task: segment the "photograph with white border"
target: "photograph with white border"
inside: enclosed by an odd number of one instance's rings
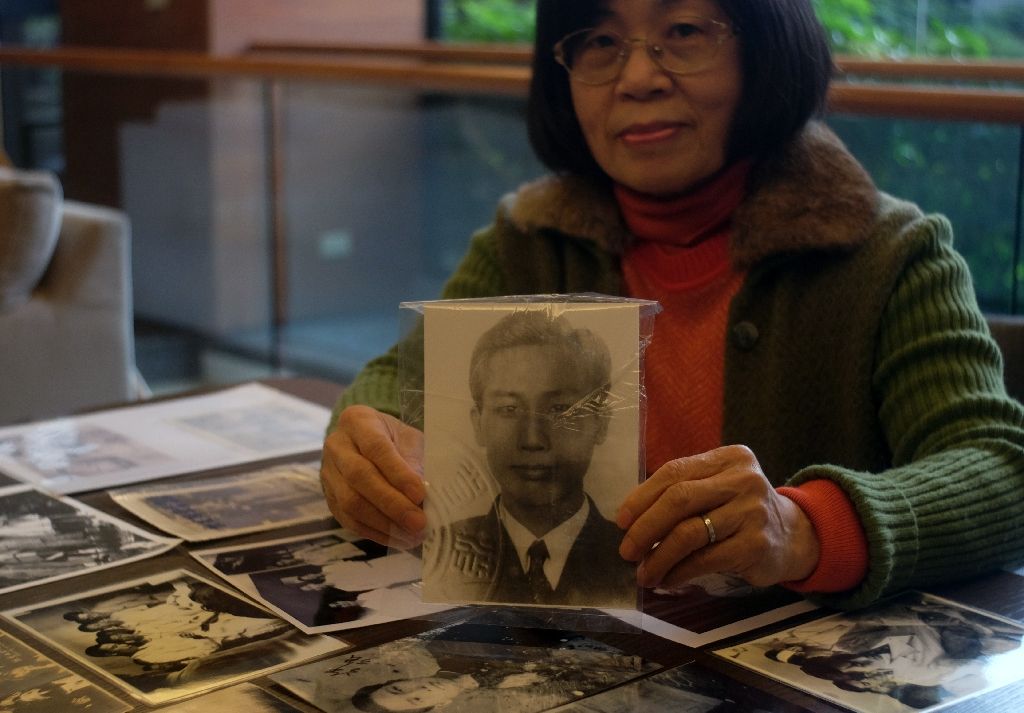
[[[121,486],[157,478],[255,462],[276,457],[319,452],[330,411],[324,407],[261,384],[251,383],[199,396],[177,398],[72,417],[0,428],[0,473],[64,494]]]
[[[767,713],[781,708],[767,703],[767,699],[776,702],[764,692],[756,690],[695,664],[689,664],[662,671],[647,677],[554,709],[550,713],[639,713],[660,711],[675,713]]]
[[[3,616],[149,705],[166,703],[239,682],[350,647],[347,643],[331,637],[307,636],[267,610],[208,580],[181,569],[2,612]]]
[[[521,302],[468,300],[424,303],[424,411],[427,536],[424,545],[424,598],[429,601],[636,609],[635,567],[617,554],[622,534],[612,520],[619,504],[640,480],[640,313],[645,301]]]
[[[28,485],[16,485],[0,489],[0,594],[48,582],[52,582],[159,555],[178,545],[180,540],[156,535],[72,499],[48,494]]]
[[[252,684],[244,683],[216,691],[196,698],[159,709],[160,713],[210,713],[214,711],[254,713],[298,713],[298,709],[277,696]]]
[[[658,669],[658,665],[577,633],[550,629],[525,629],[470,622],[443,627],[362,650],[345,653],[272,675],[270,679],[301,699],[330,713],[349,713],[361,711],[435,711],[447,713],[535,713],[598,692]]]
[[[0,670],[4,671],[0,679],[0,711],[15,713],[44,710],[63,713],[124,713],[134,707],[122,701],[31,647],[4,632],[0,632]]]
[[[271,530],[331,518],[319,481],[319,463],[295,463],[227,476],[186,482],[112,490],[108,494],[118,505],[157,528],[190,542],[199,542]]]
[[[685,584],[670,588],[657,587],[643,592],[642,612],[615,610],[605,610],[610,614],[648,632],[690,647],[697,648],[815,610],[817,606],[796,593],[781,587],[760,588],[752,586],[737,576],[723,573],[711,573],[694,578]]]
[[[847,708],[865,713],[906,713],[910,711],[935,710],[1024,679],[1024,624],[928,594],[909,592],[859,611],[839,613],[820,618],[744,643],[713,651],[720,657]]]
[[[422,601],[421,591],[422,560],[412,554],[388,548],[371,540],[359,538],[343,530],[333,530],[252,544],[200,550],[190,553],[202,564],[306,633],[327,633],[403,619],[428,617],[451,607]]]

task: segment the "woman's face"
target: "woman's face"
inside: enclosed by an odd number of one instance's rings
[[[712,65],[695,74],[679,75],[665,71],[654,62],[641,43],[635,43],[618,79],[597,86],[570,80],[573,104],[584,136],[596,161],[613,180],[636,191],[661,196],[681,194],[724,167],[730,129],[743,87],[738,38],[731,36],[724,38]],[[606,14],[598,26],[630,39],[654,39],[658,29],[677,16],[693,15],[729,24],[729,19],[714,0],[609,0]]]

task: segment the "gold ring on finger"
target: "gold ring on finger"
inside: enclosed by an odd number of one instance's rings
[[[708,515],[701,516],[708,535],[708,545],[714,544],[717,539],[715,529],[711,520]]]

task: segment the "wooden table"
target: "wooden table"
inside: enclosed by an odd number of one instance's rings
[[[588,636],[601,640],[666,667],[692,662],[722,674],[748,687],[738,698],[742,708],[758,708],[769,711],[841,711],[846,710],[729,663],[710,654],[707,649],[721,647],[721,641],[699,651],[639,630],[627,631],[617,622],[615,631],[587,632]],[[0,596],[0,611],[45,601],[67,595],[69,591],[84,591],[177,568],[182,568],[209,578],[210,574],[188,554],[188,550],[212,547],[210,543],[186,544],[158,557]],[[997,573],[984,578],[933,589],[933,593],[1018,620],[1024,620],[1024,577],[1009,573]],[[355,648],[366,648],[429,629],[432,623],[407,620],[341,632],[337,636],[352,643]],[[964,702],[943,710],[985,713],[1024,711],[1024,682]],[[340,386],[317,378],[269,379],[262,382],[296,396],[327,406],[332,405],[341,390]],[[1,629],[28,643],[92,682],[126,701],[131,701],[127,694],[71,660],[0,619]],[[89,505],[152,531],[150,527],[115,504],[103,490],[75,496]],[[320,522],[230,540],[232,545],[313,532],[338,527],[332,519]],[[312,711],[318,710],[290,696],[267,678],[257,678],[251,683],[277,691],[299,710]],[[198,479],[254,469],[254,463],[181,477]],[[777,623],[761,632],[747,632],[735,640],[746,640],[779,627]],[[447,614],[454,620],[467,618],[470,610],[463,608]],[[282,462],[296,462],[296,456],[261,462],[260,467]],[[140,704],[134,711],[155,710]],[[318,453],[308,453],[301,458],[314,459]]]

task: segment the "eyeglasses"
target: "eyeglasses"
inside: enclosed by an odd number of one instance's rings
[[[587,84],[598,85],[617,80],[635,45],[643,45],[651,59],[662,69],[673,74],[684,75],[699,72],[712,66],[722,45],[727,38],[736,34],[736,29],[725,23],[697,16],[677,16],[662,22],[652,38],[626,38],[613,31],[596,28],[587,28],[571,33],[554,45],[555,60],[566,68],[572,79]]]

